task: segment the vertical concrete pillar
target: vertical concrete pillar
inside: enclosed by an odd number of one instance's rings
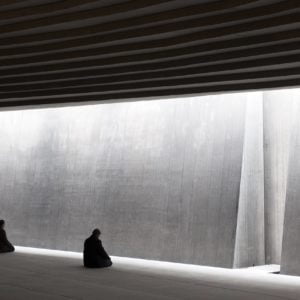
[[[265,234],[266,264],[280,264],[281,260],[282,239],[286,192],[288,165],[288,160],[290,145],[290,139],[292,128],[292,117],[294,109],[294,98],[291,91],[286,90],[280,91],[274,91],[264,92],[264,104],[263,108],[264,126],[264,183],[265,187],[264,191],[265,199]]]
[[[285,213],[283,235],[282,249],[281,274],[296,275],[300,276],[300,199],[300,117],[299,119],[300,111],[300,106],[299,99],[296,98],[296,95],[289,95],[295,99],[294,105],[295,109],[292,111],[295,113],[293,119],[291,113],[290,117],[294,120],[293,129],[290,142],[290,146],[287,183]]]
[[[263,159],[263,98],[262,93],[249,93],[247,101],[244,141],[243,156],[239,200],[235,248],[234,263],[234,267],[244,267],[264,264],[265,260],[264,237],[264,185],[263,180],[264,176]]]

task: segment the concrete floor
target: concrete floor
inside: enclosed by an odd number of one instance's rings
[[[113,257],[114,265],[109,269],[86,269],[82,267],[81,254],[77,253],[17,247],[14,254],[0,254],[0,300],[15,300],[24,299],[28,300],[77,299],[133,300],[138,299],[146,300],[151,299],[169,300],[174,299],[212,299],[233,300],[237,299],[250,300],[257,300],[300,299],[300,277],[294,277],[281,275],[267,274],[264,270],[256,269],[249,270],[245,269],[235,270],[170,263],[125,258]]]

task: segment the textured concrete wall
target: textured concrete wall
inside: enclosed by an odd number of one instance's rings
[[[287,183],[284,225],[283,234],[282,251],[281,272],[282,274],[296,275],[300,276],[300,218],[300,157],[300,120],[299,116],[300,112],[300,107],[299,96],[291,93],[289,97],[294,98],[294,115],[290,114],[293,121],[292,132],[290,142],[290,146]]]
[[[1,218],[7,219],[9,232],[12,241],[19,245],[71,250],[81,250],[83,240],[93,227],[99,226],[104,233],[103,241],[109,252],[115,255],[147,258],[227,267],[231,267],[233,263],[244,135],[245,94],[201,97],[193,99],[184,99],[144,102],[108,104],[95,106],[26,111],[0,112],[0,204]]]
[[[293,127],[293,114],[295,110],[296,98],[296,94],[295,90],[283,90],[279,91],[271,91],[264,94],[264,166],[265,206],[265,230],[266,264],[281,264],[282,239],[284,218],[286,193],[286,189],[288,170],[288,160],[290,148],[290,138]]]
[[[245,129],[243,155],[242,169],[240,187],[239,203],[237,227],[234,263],[234,267],[246,267],[254,265],[263,265],[265,261],[264,211],[264,170],[263,147],[263,93],[257,93],[248,95],[245,123]]]
[[[260,93],[240,94],[145,102],[105,104],[94,106],[22,111],[0,112],[0,217],[8,220],[8,229],[12,242],[20,245],[69,250],[82,250],[82,241],[95,226],[100,227],[104,233],[103,240],[109,252],[115,255],[137,257],[227,267],[241,267],[269,263],[280,263],[282,246],[282,273],[300,275],[300,245],[297,235],[300,231],[299,218],[299,157],[300,134],[298,89]]]

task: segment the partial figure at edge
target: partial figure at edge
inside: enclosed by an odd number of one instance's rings
[[[5,225],[5,221],[4,220],[0,220],[0,253],[14,252],[15,249],[13,245],[9,242],[7,238],[6,231],[4,229]]]
[[[110,267],[112,264],[111,258],[109,256],[106,252],[102,245],[102,243],[100,239],[99,238],[101,234],[100,230],[98,229],[94,229],[91,236],[85,240],[84,245],[84,254],[83,252],[84,260],[84,266],[88,268],[101,268]]]

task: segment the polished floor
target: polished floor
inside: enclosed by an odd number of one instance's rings
[[[287,299],[300,300],[300,277],[285,276],[281,275],[269,274],[262,269],[252,269],[234,270],[179,264],[125,258],[113,257],[114,265],[109,269],[86,269],[82,267],[81,254],[76,253],[17,247],[16,252],[11,254],[0,254],[0,300],[7,300],[42,300],[95,299],[142,300],[155,299],[160,300],[183,299],[212,299],[233,300],[237,299],[248,300],[274,300]]]

